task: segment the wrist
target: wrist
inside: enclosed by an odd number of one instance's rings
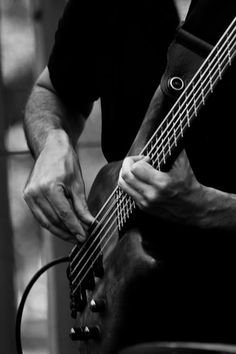
[[[193,220],[194,220],[195,225],[200,228],[207,228],[208,220],[207,222],[208,218],[209,209],[211,208],[209,204],[209,194],[208,187],[205,186],[201,184],[199,184],[196,194],[195,203],[194,202],[195,207],[195,211]]]
[[[68,134],[62,129],[51,129],[50,132],[48,132],[45,142],[45,146],[50,145],[64,146],[68,146],[71,145]]]
[[[70,141],[69,137],[66,132],[62,129],[51,129],[46,138],[43,150],[55,150],[63,152],[63,151],[66,152],[73,147]]]
[[[235,197],[229,194],[219,190],[209,187],[201,185],[201,189],[199,195],[199,199],[198,210],[197,214],[196,223],[199,228],[205,229],[209,229],[220,228],[227,229],[231,227],[232,221],[234,218],[234,213],[236,202]]]
[[[73,149],[73,147],[67,134],[63,129],[51,129],[47,134],[47,135],[44,139],[44,141],[38,149],[34,151],[34,156],[36,160],[41,156],[47,154],[51,152],[59,153],[64,155],[65,154],[72,149]]]

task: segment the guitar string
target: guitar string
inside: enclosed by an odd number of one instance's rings
[[[219,60],[219,58],[216,59]],[[199,97],[198,96],[198,98],[199,98]],[[127,203],[126,202],[126,204],[127,204]]]
[[[168,122],[167,121],[167,126],[164,131],[162,131],[161,135],[157,141],[156,144],[153,145],[150,152],[149,151],[149,155],[151,155],[153,150],[156,146],[158,142],[162,139],[162,143],[167,139],[169,139],[169,136],[171,132],[171,130],[169,130],[167,136],[164,137],[164,141],[163,138],[163,136],[167,128],[168,131],[170,125],[173,121],[176,116],[176,114],[180,112],[182,107],[183,107],[183,104],[185,104],[187,100],[187,96],[191,96],[189,95],[192,94],[193,90],[193,87],[192,89],[190,92],[190,93],[185,94],[185,98],[181,105],[178,106],[178,109],[172,117],[172,120]],[[217,67],[219,71],[219,76],[221,76],[219,65],[222,65],[222,63],[219,63],[219,60],[220,60],[222,56],[219,58],[219,54],[217,58],[217,64],[215,64],[214,67],[217,65]],[[206,80],[206,76],[204,81],[203,79],[202,81],[203,75],[201,75],[200,79],[202,80],[200,84],[200,87],[195,93],[200,89],[201,91],[203,90],[202,87],[203,84]],[[124,195],[121,201],[119,199],[118,208],[122,204],[125,197]],[[109,212],[109,210],[108,209],[103,217],[104,220]],[[195,100],[195,97],[192,98],[188,103],[189,106],[191,104],[189,103],[193,100],[192,99]],[[178,123],[178,119],[174,121],[174,126]],[[72,262],[76,259],[79,254],[79,252],[75,257]],[[197,82],[194,87],[195,90],[197,86]],[[158,151],[156,151],[155,154],[158,154]],[[95,228],[94,232],[98,231]],[[220,51],[218,49],[217,55]],[[230,43],[231,45],[232,41],[232,39]],[[173,108],[171,112],[172,114],[173,110]],[[157,135],[157,133],[153,134],[156,135]],[[114,205],[113,203],[112,208]],[[229,34],[232,35],[232,34],[233,33]],[[228,48],[225,49],[228,50]],[[209,68],[206,69],[209,70]],[[116,192],[116,191],[117,190],[113,191]],[[102,221],[101,219],[100,223]],[[198,96],[197,99],[199,98]]]
[[[132,211],[132,208],[129,208],[133,206],[131,205],[130,205],[128,210],[129,212]],[[127,204],[127,202],[125,205],[126,208]],[[126,197],[124,195],[123,199]],[[129,217],[129,214],[126,216]],[[199,98],[198,96],[197,100]],[[129,200],[128,203],[130,202]],[[121,201],[123,202],[123,200]],[[110,221],[110,220],[109,219],[109,221]],[[89,249],[88,250],[89,252]],[[85,256],[86,256],[86,255],[85,254]]]
[[[182,101],[182,105],[178,107],[178,110],[174,115],[173,114],[172,120],[173,122],[173,117],[176,117],[176,115],[178,112],[179,111],[181,111],[181,108],[186,101],[186,96],[183,103]],[[149,152],[149,154],[153,152],[152,151],[155,147],[159,141],[157,141],[152,147],[151,152]],[[171,130],[170,130],[167,135],[168,136],[163,139],[165,140],[167,137],[169,140],[169,136],[171,132]],[[125,197],[124,195],[123,197],[118,206],[120,206],[122,203]],[[219,62],[219,56],[217,59],[217,65],[219,71],[219,65],[218,60]],[[105,216],[104,215],[103,220],[107,215],[109,212],[109,210],[107,210]],[[169,121],[167,127],[168,129],[171,122],[171,121]],[[174,124],[175,126],[178,121],[178,120],[174,122]],[[192,92],[194,90],[190,90],[192,91],[187,95],[189,96]],[[202,90],[202,80],[200,90]],[[197,83],[196,82],[195,88],[197,87]],[[192,99],[196,101],[195,97]],[[204,75],[201,75],[201,80],[203,76]],[[162,131],[162,137],[164,133]],[[158,154],[158,151],[156,151],[156,154]],[[159,140],[164,138],[161,137]],[[206,77],[205,80],[203,81],[206,81]],[[100,224],[102,220],[103,221],[102,219],[100,222]],[[77,253],[76,258],[78,255]],[[227,47],[226,51],[228,49]],[[199,90],[198,88],[197,92]],[[218,52],[217,55],[219,52],[218,50]],[[198,96],[197,99],[199,98]],[[95,229],[94,232],[96,231]],[[222,64],[221,62],[220,64]],[[208,68],[207,70],[209,70]],[[190,104],[189,102],[188,104]],[[155,133],[154,135],[156,135]],[[222,58],[222,55],[221,56]],[[212,71],[212,68],[211,69]],[[169,146],[169,143],[168,144]],[[146,148],[147,150],[147,147]],[[162,148],[163,150],[163,147]]]
[[[116,231],[117,233],[117,228],[116,219],[115,221],[114,218],[112,223],[106,231],[104,235],[102,237],[100,241],[100,245],[94,250],[93,254],[90,255],[89,258],[80,271],[81,272],[77,274],[73,282],[74,283],[76,283],[76,282],[84,269],[85,269],[88,263],[90,263],[90,258],[94,258],[93,257],[98,249],[99,253],[94,259],[92,259],[92,263],[87,270],[81,279],[80,279],[78,284],[76,284],[75,288],[73,290],[73,294],[75,294],[81,284],[86,277],[90,270],[93,266],[96,261],[100,255],[100,252],[104,250],[106,246],[113,236]],[[115,228],[106,240],[106,236],[112,227],[116,227]],[[105,240],[105,241],[100,250],[100,246],[101,244],[104,240]],[[184,128],[187,127],[187,123],[188,124],[187,122],[184,127]],[[209,93],[212,91],[208,90],[208,94]],[[181,132],[178,136],[179,137],[181,136]],[[192,118],[194,114],[195,113],[192,113]],[[197,109],[199,107],[198,105]],[[99,250],[98,248],[99,246]]]

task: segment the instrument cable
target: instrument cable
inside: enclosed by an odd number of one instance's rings
[[[23,354],[21,338],[21,323],[24,306],[28,295],[30,291],[34,284],[42,274],[50,268],[58,264],[66,262],[69,262],[69,257],[61,257],[63,258],[58,258],[48,263],[38,270],[32,278],[26,287],[23,293],[19,306],[17,310],[15,328],[15,332],[16,344],[17,354]]]

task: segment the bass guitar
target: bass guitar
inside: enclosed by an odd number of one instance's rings
[[[70,287],[71,309],[71,314],[75,321],[75,327],[71,329],[70,335],[72,340],[78,340],[78,353],[103,354],[117,353],[121,348],[139,342],[145,342],[155,340],[155,328],[148,321],[147,313],[158,319],[158,313],[155,313],[155,298],[150,294],[157,281],[155,273],[159,265],[159,261],[154,251],[153,240],[141,233],[140,222],[145,222],[131,197],[122,191],[117,184],[121,162],[107,164],[98,174],[90,191],[88,202],[89,207],[96,220],[89,230],[89,236],[83,246],[75,246],[71,252],[68,273]],[[175,158],[181,147],[183,139],[198,118],[201,108],[207,104],[209,96],[213,94],[218,83],[223,79],[226,72],[233,62],[236,52],[236,18],[231,14],[231,23],[213,46],[200,39],[183,28],[179,29],[175,39],[169,47],[167,69],[151,101],[142,125],[128,155],[137,154],[149,156],[151,165],[160,171],[166,171]],[[180,64],[182,57],[186,58],[183,70]]]

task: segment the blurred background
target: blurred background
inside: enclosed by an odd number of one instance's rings
[[[33,165],[33,161],[27,148],[22,127],[22,121],[25,105],[35,80],[46,64],[52,44],[57,23],[65,5],[66,0],[0,0],[0,116],[0,171],[1,175],[0,194],[0,278],[1,285],[0,298],[0,354],[17,354],[15,343],[15,321],[17,308],[26,287],[33,276],[41,267],[56,258],[68,255],[73,246],[51,236],[37,224],[22,197],[22,192],[28,176]],[[69,301],[69,290],[66,275],[66,264],[60,264],[42,275],[32,288],[26,301],[23,313],[21,337],[24,354],[55,354],[76,353],[76,343],[71,342],[68,335],[69,331],[73,324],[70,318]],[[100,103],[96,102],[89,119],[79,147],[87,193],[98,171],[105,162],[100,149]]]

